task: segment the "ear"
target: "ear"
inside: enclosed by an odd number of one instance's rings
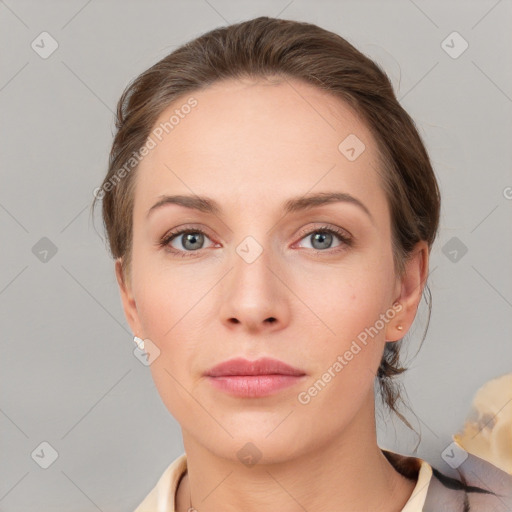
[[[394,303],[399,302],[402,307],[397,313],[392,322],[388,322],[386,330],[386,341],[397,341],[404,337],[414,321],[418,307],[422,297],[423,291],[428,275],[429,249],[426,241],[419,241],[405,264],[404,274],[401,278],[397,280],[397,295]],[[397,329],[398,324],[402,326],[402,330]]]
[[[140,336],[141,330],[136,303],[132,293],[131,287],[124,274],[122,266],[122,257],[115,260],[115,272],[120,291],[121,298],[125,315],[132,331],[135,335]]]

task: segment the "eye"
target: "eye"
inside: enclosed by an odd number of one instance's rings
[[[318,252],[325,252],[330,249],[335,249],[331,252],[336,252],[352,245],[352,239],[348,233],[338,228],[324,226],[308,231],[301,240],[307,239],[311,244],[310,248]],[[340,244],[331,248],[334,238],[340,239]]]
[[[208,238],[205,232],[196,228],[187,228],[185,229],[177,230],[166,233],[159,243],[160,246],[164,247],[171,252],[185,257],[191,255],[186,253],[196,252],[203,248],[205,237]],[[175,240],[177,243],[178,247],[171,245]]]
[[[184,228],[175,230],[166,233],[158,243],[159,246],[174,254],[178,255],[182,257],[195,256],[193,253],[197,252],[205,248],[204,245],[205,238],[210,239],[203,230],[196,228]],[[345,231],[338,228],[326,226],[321,227],[301,233],[301,240],[309,240],[312,246],[310,248],[317,253],[326,252],[336,252],[343,250],[352,245],[352,237]],[[337,246],[331,247],[334,239],[337,238],[340,242]],[[172,242],[176,242],[174,246]]]

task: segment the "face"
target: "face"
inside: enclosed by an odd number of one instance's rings
[[[137,168],[133,217],[133,247],[130,282],[123,281],[119,263],[116,268],[126,315],[134,334],[149,341],[160,351],[149,367],[164,404],[182,427],[183,434],[219,456],[236,460],[238,450],[250,440],[267,460],[283,460],[304,453],[340,434],[357,417],[363,417],[373,406],[374,381],[386,341],[402,338],[413,319],[421,294],[421,265],[410,264],[408,275],[399,281],[394,274],[389,209],[377,170],[377,148],[370,131],[342,101],[299,81],[275,83],[231,80],[213,85],[192,95],[197,102],[157,143]],[[283,378],[285,385],[248,396],[236,394],[204,374],[218,363],[237,357],[252,361],[267,356],[297,368],[303,376]],[[218,209],[187,207],[161,198],[175,195],[208,198]],[[155,126],[165,123],[187,101],[186,97],[164,111]],[[313,195],[335,193],[345,200],[307,202]],[[405,326],[402,332],[395,330],[398,322]]]

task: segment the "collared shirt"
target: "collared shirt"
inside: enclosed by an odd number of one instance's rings
[[[487,461],[469,453],[463,462],[456,468],[460,478],[456,479],[443,474],[423,459],[402,455],[388,450],[380,449],[388,460],[399,473],[416,482],[413,492],[400,512],[512,512],[512,476]],[[184,452],[167,467],[154,487],[139,505],[134,512],[175,512],[176,493],[180,480],[187,471],[187,458]]]

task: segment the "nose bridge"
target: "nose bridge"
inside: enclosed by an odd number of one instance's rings
[[[264,322],[281,324],[286,318],[287,306],[284,291],[285,287],[281,281],[275,276],[280,274],[277,254],[273,254],[271,238],[262,228],[257,234],[245,236],[234,248],[231,258],[231,269],[222,290],[222,312],[223,320],[233,323],[241,323],[253,329],[258,326],[263,327]]]
[[[275,286],[274,268],[278,265],[276,257],[272,253],[272,247],[271,238],[264,233],[257,235],[248,235],[236,246],[232,256],[233,274],[231,278],[234,286],[237,291],[242,292],[243,296],[260,295],[269,295],[269,297],[276,294],[276,290],[272,290]]]
[[[270,269],[279,266],[277,255],[272,253],[276,245],[273,241],[275,230],[271,229],[272,216],[264,216],[260,210],[241,207],[238,222],[232,227],[235,233],[234,240],[238,239],[233,246],[233,251],[231,259],[233,279],[249,281],[254,285],[267,285],[272,273]],[[264,203],[263,199],[258,203]]]

